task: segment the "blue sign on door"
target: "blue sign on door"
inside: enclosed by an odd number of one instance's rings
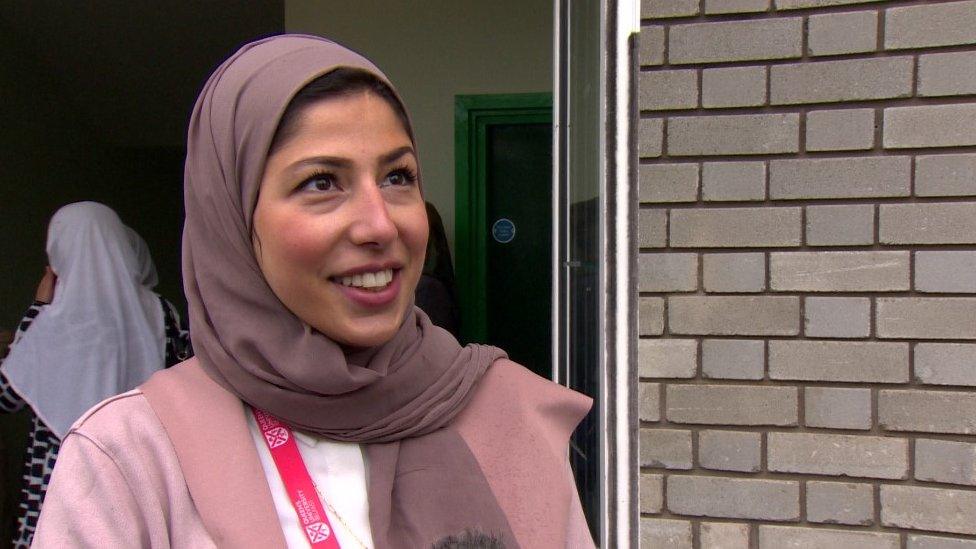
[[[492,236],[498,243],[506,244],[514,240],[516,231],[515,224],[510,220],[506,218],[501,218],[494,222],[492,226]]]

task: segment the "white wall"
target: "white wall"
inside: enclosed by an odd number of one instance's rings
[[[455,219],[454,196],[454,95],[461,94],[547,92],[552,91],[552,0],[429,0],[425,1],[389,0],[333,1],[285,0],[285,27],[288,32],[304,32],[328,37],[364,54],[384,70],[400,92],[412,117],[420,151],[426,196],[439,209],[453,249]]]

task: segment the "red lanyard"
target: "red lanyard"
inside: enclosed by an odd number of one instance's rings
[[[289,497],[296,512],[309,544],[316,548],[341,549],[325,510],[302,458],[290,428],[275,417],[262,410],[252,407],[256,421],[274,461]]]

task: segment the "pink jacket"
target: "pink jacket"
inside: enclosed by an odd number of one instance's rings
[[[215,547],[254,548],[286,547],[269,489],[248,427],[242,402],[206,376],[194,358],[157,374],[142,387],[102,402],[80,419],[65,437],[34,538],[34,547]],[[522,548],[593,548],[567,460],[568,437],[590,406],[589,399],[539,377],[511,361],[499,360],[489,368],[470,403],[449,427],[467,442]]]

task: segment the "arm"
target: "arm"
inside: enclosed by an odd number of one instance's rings
[[[164,298],[160,297],[164,312],[165,350],[165,364],[167,368],[187,359],[193,354],[188,331],[186,330],[177,310],[174,305]]]
[[[21,410],[25,404],[24,400],[14,391],[7,378],[1,371],[0,374],[0,413],[13,413]],[[30,326],[35,318],[39,315],[46,303],[35,301],[28,309],[20,323],[10,347],[12,349]]]
[[[83,547],[150,547],[150,535],[133,492],[117,463],[92,439],[76,432],[68,435],[61,449],[44,502],[32,546],[40,548]]]

